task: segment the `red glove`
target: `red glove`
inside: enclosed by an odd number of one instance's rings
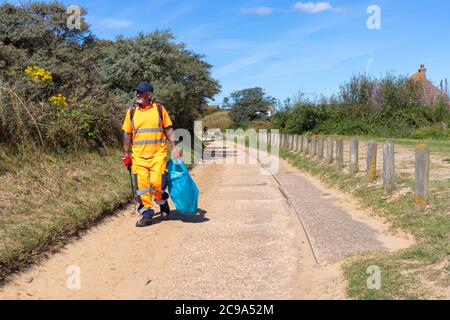
[[[172,154],[175,159],[180,159],[181,155],[182,157],[182,152],[179,150],[175,150],[177,149],[173,150]]]
[[[125,167],[126,169],[131,170],[132,159],[131,159],[130,155],[125,155],[122,159]]]

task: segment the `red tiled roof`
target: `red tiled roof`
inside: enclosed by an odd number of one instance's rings
[[[426,70],[423,65],[422,65],[420,70],[414,75],[410,79],[420,82],[423,89],[422,98],[423,103],[429,105],[437,103],[439,99],[443,98],[447,101],[450,107],[450,98],[443,92],[438,89],[431,81],[427,79],[426,74]]]

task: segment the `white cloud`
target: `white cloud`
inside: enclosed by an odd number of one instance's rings
[[[101,19],[100,23],[102,27],[110,29],[120,29],[129,27],[133,25],[133,22],[128,20],[111,18],[106,18],[102,20]]]
[[[264,7],[246,8],[242,8],[241,11],[243,13],[249,14],[264,15],[271,15],[269,14],[273,13],[274,9],[269,7],[266,7],[262,6]]]
[[[247,67],[257,64],[270,57],[272,53],[267,51],[267,52],[252,54],[254,55],[245,56],[231,62],[219,68],[216,72],[216,76],[220,77],[235,73]]]
[[[294,5],[294,9],[305,12],[310,13],[320,13],[318,12],[333,10],[333,9],[332,5],[328,2],[315,2],[317,3],[309,2],[305,3],[301,2],[299,2]]]
[[[276,61],[266,62],[270,59],[278,57],[282,51],[285,56],[286,52],[293,51],[295,57],[295,63],[298,63],[298,55],[303,49],[302,45],[308,45],[300,40],[304,40],[316,33],[333,28],[342,23],[349,20],[347,16],[340,19],[336,19],[331,22],[328,21],[324,24],[314,25],[307,27],[302,26],[297,28],[285,31],[275,39],[264,43],[247,43],[247,48],[240,48],[239,52],[241,56],[216,69],[214,76],[220,78],[231,77],[240,79],[240,76],[235,76],[244,69],[254,67],[256,71],[263,65],[273,66],[278,65]],[[293,67],[287,63],[282,66],[288,70]],[[257,77],[252,79],[253,82],[258,80]],[[319,52],[328,52],[324,49]],[[314,57],[314,53],[309,54]]]

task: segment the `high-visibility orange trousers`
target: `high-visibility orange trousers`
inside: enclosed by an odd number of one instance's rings
[[[156,155],[148,159],[133,157],[132,166],[132,170],[134,177],[134,184],[136,193],[136,197],[140,207],[138,209],[139,213],[145,216],[153,216],[153,212],[152,208],[153,204],[152,197],[154,197],[155,202],[160,205],[164,204],[166,200],[163,200],[163,195],[167,186],[166,153],[160,155]]]

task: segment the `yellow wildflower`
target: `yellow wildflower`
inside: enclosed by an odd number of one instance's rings
[[[43,68],[36,66],[30,66],[25,69],[25,73],[29,75],[34,81],[40,81],[47,82],[52,80],[52,74],[48,71],[47,71]]]
[[[50,97],[49,100],[50,104],[55,107],[63,108],[68,106],[67,98],[60,93],[58,94]]]

